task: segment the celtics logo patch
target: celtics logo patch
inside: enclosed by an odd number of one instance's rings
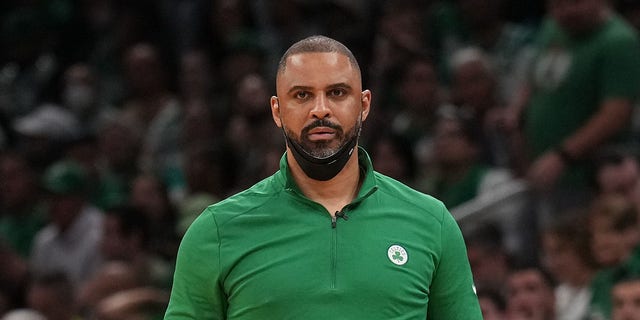
[[[407,251],[401,246],[397,245],[393,245],[388,248],[387,256],[388,255],[389,260],[393,263],[397,265],[403,265],[407,262],[408,258],[408,256]]]

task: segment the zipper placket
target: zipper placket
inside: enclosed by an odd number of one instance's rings
[[[337,236],[338,238],[337,229],[337,219],[341,218],[346,221],[349,217],[345,214],[346,207],[341,210],[336,212],[331,217],[331,227],[332,231],[331,248],[331,289],[335,289],[337,284],[336,285],[337,279],[337,261],[338,245],[337,240],[338,242]]]
[[[337,267],[337,249],[338,251],[337,244],[337,218],[334,214],[331,218],[332,233],[331,236],[331,278],[330,289],[336,289]]]

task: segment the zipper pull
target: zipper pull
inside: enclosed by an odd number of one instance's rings
[[[337,219],[335,215],[334,215],[332,216],[331,217],[331,224],[332,228],[334,228],[335,230],[337,223]]]

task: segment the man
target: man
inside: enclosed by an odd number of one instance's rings
[[[35,235],[34,242],[29,261],[32,273],[36,276],[47,276],[53,273],[62,273],[75,287],[87,280],[102,262],[102,257],[99,251],[99,247],[103,225],[103,212],[91,204],[87,199],[87,191],[89,184],[89,178],[87,173],[80,164],[72,160],[63,159],[48,167],[43,176],[43,187],[48,197],[48,214],[50,222]]]
[[[528,266],[515,269],[508,277],[507,282],[507,318],[515,320],[539,320],[556,319],[554,307],[555,303],[553,290],[554,286],[550,278],[542,269],[531,266]]]
[[[247,190],[207,208],[190,227],[184,237],[179,251],[171,297],[164,319],[482,319],[461,234],[455,222],[441,202],[411,189],[374,171],[367,153],[357,145],[361,125],[370,112],[371,92],[362,88],[359,66],[350,50],[337,41],[321,36],[314,36],[300,41],[289,48],[280,61],[276,78],[276,96],[271,97],[271,110],[275,124],[283,130],[287,146],[279,171]]]
[[[612,289],[611,295],[613,302],[612,320],[640,320],[640,278],[631,278],[618,282]]]
[[[584,203],[591,191],[588,187],[591,171],[589,158],[602,146],[620,141],[631,117],[634,102],[640,86],[640,43],[634,30],[610,8],[607,0],[548,0],[549,17],[542,25],[538,42],[538,52],[533,65],[530,82],[522,92],[514,109],[524,116],[523,132],[533,159],[527,173],[532,186],[546,194],[553,202],[552,212]],[[509,124],[516,125],[517,116],[510,118]]]

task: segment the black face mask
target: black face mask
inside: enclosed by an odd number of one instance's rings
[[[307,176],[315,180],[324,181],[330,180],[338,174],[344,167],[353,153],[360,135],[361,129],[361,121],[358,121],[357,133],[352,136],[337,152],[327,157],[322,158],[314,156],[305,150],[302,145],[289,137],[283,128],[286,141],[294,157]]]

